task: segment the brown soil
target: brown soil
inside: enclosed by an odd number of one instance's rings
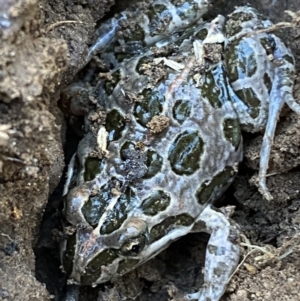
[[[84,64],[83,59],[92,40],[95,23],[111,8],[113,0],[69,1],[6,0],[1,2],[0,15],[0,191],[0,300],[50,300],[51,296],[59,301],[65,289],[65,277],[59,272],[58,247],[53,237],[59,218],[56,213],[59,206],[61,192],[59,184],[65,164],[63,150],[66,128],[63,116],[57,105],[61,89],[67,85]],[[262,135],[245,137],[245,163],[238,178],[225,196],[224,204],[235,204],[237,208],[234,218],[251,244],[262,247],[248,255],[250,249],[244,248],[245,261],[234,275],[222,300],[300,300],[299,284],[300,280],[300,236],[299,232],[300,216],[299,184],[300,146],[300,117],[285,108],[279,123],[271,156],[269,173],[274,174],[267,179],[268,186],[274,198],[272,202],[264,201],[254,184]],[[202,269],[207,235],[191,234],[181,239],[155,258],[113,285],[101,286],[94,288],[81,288],[81,300],[118,300],[139,295],[138,300],[182,300],[183,292],[191,292],[202,285]],[[234,5],[249,3],[267,14],[276,22],[288,19],[282,12],[285,8],[295,12],[300,10],[299,0],[258,1],[242,1],[230,1],[230,12]],[[299,31],[289,29],[284,31],[286,39],[293,51],[297,61],[297,70],[300,70],[300,46]],[[300,98],[300,80],[296,78],[294,94],[296,100]],[[65,155],[69,156],[71,146],[67,145]],[[42,218],[45,210],[45,216],[41,227]],[[51,194],[50,203],[46,205]]]
[[[64,165],[64,157],[62,146],[65,129],[63,117],[57,106],[60,88],[76,74],[82,64],[82,54],[87,51],[87,43],[92,37],[94,23],[101,18],[114,1],[94,1],[88,8],[82,3],[74,4],[68,1],[4,0],[0,5],[0,169],[0,300],[50,300],[50,295],[45,286],[36,279],[34,247],[38,241],[40,223],[50,194],[59,183]]]

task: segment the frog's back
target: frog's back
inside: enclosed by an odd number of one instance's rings
[[[222,65],[216,65],[205,77],[205,82],[201,87],[197,87],[193,78],[196,73],[190,70],[186,80],[176,85],[181,71],[175,71],[166,66],[154,64],[152,56],[140,56],[125,62],[118,71],[119,79],[110,95],[105,100],[108,117],[114,111],[125,124],[115,140],[112,133],[117,131],[113,129],[108,134],[110,141],[107,149],[109,154],[105,169],[97,177],[100,183],[104,183],[111,178],[115,178],[128,185],[135,190],[135,194],[141,202],[161,191],[166,194],[174,204],[162,214],[176,215],[180,212],[187,213],[193,217],[201,212],[203,206],[221,194],[228,185],[233,177],[235,165],[241,159],[241,141],[240,130],[235,112],[229,100],[224,79]],[[134,94],[135,104],[125,99],[127,90]],[[146,75],[154,71],[161,76],[152,76]],[[175,83],[176,87],[173,93],[168,92]],[[217,87],[217,81],[222,83]],[[190,58],[185,58],[184,63]],[[104,87],[109,83],[104,82]],[[210,89],[214,85],[215,89]]]

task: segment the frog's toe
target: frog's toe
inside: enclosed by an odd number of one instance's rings
[[[198,300],[200,296],[200,292],[195,292],[197,293],[189,294],[185,295],[185,300]]]
[[[259,191],[263,197],[264,198],[268,201],[272,201],[273,199],[273,197],[269,191],[266,184],[266,179],[265,177],[261,177],[259,180],[259,184],[258,185]]]
[[[189,300],[208,301],[217,301],[220,299],[219,290],[218,288],[212,285],[204,285],[204,287],[199,291],[195,293],[185,295],[185,300]]]

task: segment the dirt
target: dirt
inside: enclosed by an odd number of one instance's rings
[[[36,279],[36,264],[33,249],[38,240],[40,223],[50,194],[59,183],[65,163],[62,149],[65,126],[63,116],[57,105],[60,88],[72,78],[82,64],[82,53],[87,50],[87,41],[92,38],[93,26],[112,5],[112,1],[94,1],[92,7],[84,8],[84,3],[71,4],[66,1],[51,1],[19,0],[1,1],[0,10],[0,122],[1,126],[0,151],[0,265],[0,300],[50,300],[50,294],[45,285]],[[71,19],[75,23],[68,23]]]
[[[65,142],[71,131],[66,125],[63,115],[57,105],[61,89],[72,82],[73,77],[85,64],[84,58],[92,41],[95,24],[110,10],[113,0],[69,1],[6,0],[1,2],[0,13],[0,173],[0,300],[60,300],[64,293],[66,277],[60,271],[58,244],[54,237],[58,234],[59,212],[64,167],[75,146],[75,142]],[[235,182],[223,198],[223,204],[232,204],[237,207],[233,218],[240,225],[247,244],[251,243],[254,247],[242,246],[244,261],[233,276],[223,300],[300,300],[298,285],[300,281],[300,237],[299,230],[300,218],[299,179],[300,151],[299,116],[285,108],[279,121],[271,156],[269,174],[267,184],[275,200],[268,202],[263,200],[255,185],[262,135],[245,135],[245,161]],[[114,284],[109,284],[93,288],[85,287],[81,288],[81,300],[121,300],[126,297],[138,296],[138,300],[182,300],[183,292],[192,292],[201,286],[205,247],[208,236],[200,234],[191,234],[181,239],[156,257]],[[294,11],[300,10],[300,4],[298,0],[258,1],[230,1],[229,13],[235,5],[249,3],[270,16],[276,22],[289,19],[282,12],[286,9]],[[284,35],[296,58],[297,64],[296,70],[300,70],[300,47],[299,30],[286,29]],[[296,77],[294,95],[296,99],[300,98],[300,79]]]

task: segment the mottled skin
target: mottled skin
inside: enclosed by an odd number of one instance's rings
[[[239,116],[242,129],[253,132],[259,131],[265,128],[265,132],[261,149],[260,158],[259,181],[259,190],[268,201],[273,199],[267,188],[266,183],[266,178],[271,147],[273,142],[277,122],[281,109],[285,103],[296,113],[300,114],[300,105],[296,103],[293,97],[293,88],[295,71],[294,58],[290,50],[287,48],[279,37],[272,33],[255,33],[255,30],[265,29],[273,24],[270,21],[265,19],[254,9],[250,7],[239,7],[230,16],[230,20],[227,24],[227,41],[225,51],[225,55],[228,74],[233,89],[241,99],[234,102],[234,105]]]
[[[158,42],[160,45],[174,41],[179,36],[179,32],[199,21],[202,16],[208,11],[212,0],[187,0],[183,1],[179,0],[145,0],[140,6],[134,7],[129,7],[127,11],[115,17],[110,19],[100,26],[96,32],[97,40],[90,49],[87,58],[87,62],[96,53],[102,52],[110,48],[117,52],[125,50],[128,53],[139,53],[144,52],[144,47],[153,45]]]
[[[206,232],[210,234],[205,260],[204,279],[205,283],[199,292],[185,297],[200,301],[220,299],[226,288],[226,284],[239,259],[239,229],[228,218],[212,207],[212,203],[226,190],[233,180],[242,157],[242,142],[240,130],[240,122],[245,129],[253,131],[264,127],[268,119],[268,105],[274,101],[277,105],[282,98],[293,108],[297,108],[291,96],[292,89],[293,57],[278,37],[266,33],[270,47],[260,45],[261,37],[253,33],[253,26],[259,24],[267,26],[269,22],[258,23],[257,13],[249,8],[236,9],[229,23],[227,40],[223,34],[224,17],[219,16],[209,24],[201,24],[189,31],[185,29],[172,45],[169,41],[165,50],[155,47],[118,61],[114,59],[114,68],[106,79],[96,85],[98,101],[96,108],[86,116],[87,133],[80,143],[69,167],[64,211],[67,220],[75,230],[64,243],[62,250],[62,261],[71,283],[92,285],[112,280],[121,276],[145,262],[169,246],[173,241],[190,232]],[[261,175],[263,179],[267,165],[270,142],[269,137],[263,143]],[[106,112],[106,121],[91,128],[91,116],[100,108]],[[274,131],[273,113],[270,109],[267,131]],[[225,63],[221,59],[218,45],[225,41]],[[244,31],[252,33],[250,37],[239,37]],[[173,6],[167,1],[152,1],[169,5],[170,11]],[[215,49],[216,54],[206,53],[205,49]],[[243,86],[250,89],[239,92]],[[109,57],[113,57],[104,53],[101,58]],[[274,55],[274,60],[270,60],[269,54]],[[172,56],[162,58],[166,53]],[[279,110],[283,104],[274,107]]]
[[[207,286],[199,300],[209,297],[215,300],[223,294],[226,282],[239,257],[239,230],[221,213],[213,210],[210,203],[223,193],[232,181],[237,171],[237,163],[241,160],[242,150],[240,130],[236,114],[229,97],[224,70],[221,62],[211,65],[203,75],[202,87],[197,87],[195,78],[199,73],[191,36],[184,44],[185,53],[182,57],[183,49],[179,48],[171,60],[180,62],[185,67],[179,72],[154,62],[154,55],[152,51],[128,60],[121,64],[117,70],[119,81],[114,83],[114,90],[106,89],[112,83],[107,79],[99,90],[100,103],[109,115],[117,111],[120,116],[127,116],[126,121],[121,118],[126,125],[121,132],[115,135],[117,127],[108,132],[108,140],[107,153],[102,170],[90,181],[84,180],[84,166],[78,175],[77,186],[68,192],[65,212],[67,220],[77,228],[75,252],[71,266],[65,265],[75,283],[91,284],[107,282],[121,276],[156,255],[181,236],[194,231],[203,231],[211,234],[208,250],[206,257],[206,266],[205,279]],[[146,124],[154,117],[146,112],[142,114],[143,102],[134,104],[125,100],[128,91],[154,102],[161,95],[160,103],[156,109],[169,120],[169,125],[160,134],[150,134]],[[90,135],[86,135],[79,145],[78,156],[83,165],[93,147]],[[145,72],[144,61],[148,69],[154,68],[161,69],[162,78],[154,78]],[[95,213],[92,203],[98,204],[105,199],[106,207],[100,212]],[[146,162],[149,151],[155,159],[156,167]],[[211,271],[211,267],[219,270],[218,277]],[[180,110],[180,106],[188,106],[188,111]],[[137,146],[141,141],[144,145],[142,149]],[[96,192],[96,197],[91,201],[91,195]],[[64,261],[67,262],[70,255],[65,255]],[[208,90],[213,82],[214,91]],[[124,147],[130,141],[130,146]],[[155,109],[155,104],[150,109]],[[115,194],[110,192],[116,190]]]

